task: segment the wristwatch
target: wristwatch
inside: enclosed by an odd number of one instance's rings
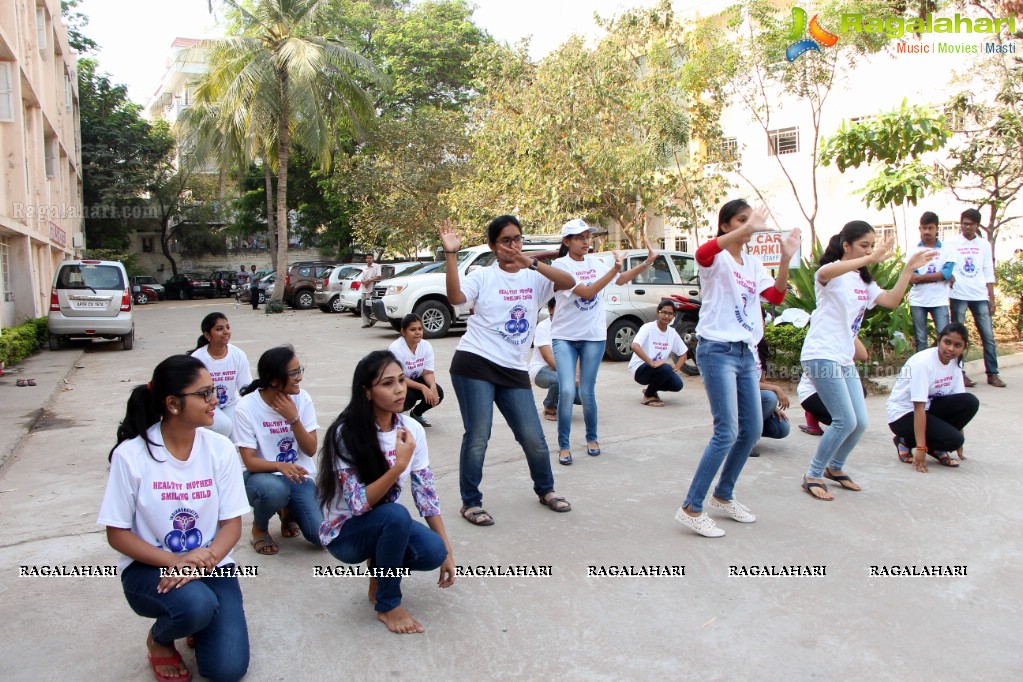
[[[532,261],[530,265],[529,264],[529,269],[534,271],[538,270],[539,261],[535,258],[532,258]]]

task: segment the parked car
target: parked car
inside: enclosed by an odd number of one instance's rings
[[[130,279],[131,286],[140,285],[146,285],[156,291],[158,300],[164,300],[166,295],[165,289],[162,284],[158,283],[155,277],[147,275],[138,275]]]
[[[346,287],[350,287],[353,280],[362,287],[358,280],[365,268],[364,264],[348,264],[338,266],[329,271],[317,285],[314,294],[314,302],[323,312],[332,313],[339,313],[349,308],[342,300],[341,294]]]
[[[229,270],[220,270],[212,273],[211,280],[217,290],[217,295],[226,297],[231,296],[237,291],[237,282],[238,272]]]
[[[159,300],[159,294],[151,285],[145,284],[134,284],[132,287],[132,294],[134,302],[138,305],[142,305]]]
[[[308,261],[290,265],[286,279],[283,299],[285,303],[299,309],[307,309],[315,306],[314,293],[318,282],[322,282],[328,271],[336,266],[336,262],[320,261]]]
[[[179,273],[164,283],[167,297],[186,300],[199,296],[213,298],[217,296],[217,288],[207,274],[194,273]]]
[[[123,264],[117,261],[87,260],[69,260],[61,263],[57,268],[51,290],[50,306],[48,314],[49,348],[57,351],[65,341],[76,337],[97,338],[120,338],[125,350],[132,350],[134,334],[133,307],[128,278]]]
[[[399,274],[412,274],[415,272],[420,272],[424,266],[431,264],[434,261],[410,261],[404,262],[381,264],[381,280],[389,279]]]

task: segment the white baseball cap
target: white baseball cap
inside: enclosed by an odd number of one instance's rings
[[[587,232],[592,233],[598,232],[597,228],[589,226],[583,219],[573,219],[564,224],[561,231],[561,237],[564,238],[569,237]]]

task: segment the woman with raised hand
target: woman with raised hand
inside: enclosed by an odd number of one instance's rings
[[[232,333],[227,317],[223,313],[213,312],[204,317],[201,323],[202,336],[198,339],[197,346],[189,355],[198,359],[206,366],[213,380],[216,392],[217,408],[214,417],[213,430],[230,438],[233,428],[233,418],[234,408],[239,398],[239,389],[252,382],[249,360],[244,352],[230,343]]]
[[[388,351],[374,351],[360,360],[354,372],[351,401],[329,428],[322,451],[317,486],[323,505],[324,520],[319,535],[325,549],[343,563],[356,564],[366,561],[371,571],[369,597],[380,621],[397,634],[422,633],[424,628],[401,604],[401,571],[406,570],[426,571],[440,568],[438,587],[447,588],[455,582],[455,563],[444,525],[429,463],[425,432],[420,424],[403,416],[408,381],[398,360]],[[402,492],[409,485],[418,513],[427,520],[425,526],[413,520],[405,506],[398,502]]]
[[[963,376],[962,358],[968,347],[969,338],[966,327],[960,323],[951,323],[939,331],[936,346],[922,351],[909,358],[900,372],[887,402],[887,420],[894,437],[900,460],[905,463],[912,463],[915,471],[927,473],[926,455],[934,457],[944,466],[956,468],[960,464],[951,457],[956,451],[960,460],[965,460],[962,450],[965,439],[963,429],[975,416],[979,408],[979,401],[975,395],[966,392]]]
[[[388,349],[399,361],[404,368],[406,379],[406,390],[405,409],[409,411],[409,416],[424,427],[431,427],[430,423],[425,416],[425,412],[440,404],[444,396],[444,391],[436,382],[434,359],[434,352],[431,344],[423,338],[424,332],[421,318],[413,313],[404,316],[401,322],[401,337],[395,340]]]
[[[549,450],[533,400],[526,359],[534,334],[538,312],[555,290],[570,289],[575,285],[574,278],[566,272],[523,254],[521,225],[513,215],[502,215],[492,221],[487,228],[488,242],[496,257],[492,265],[475,270],[463,279],[459,276],[457,258],[462,239],[448,220],[439,229],[446,260],[446,291],[450,304],[457,306],[469,303],[474,309],[452,359],[450,374],[462,417],[464,430],[460,453],[460,490],[463,506],[460,514],[473,525],[493,526],[493,517],[482,508],[481,484],[485,456],[492,425],[494,404],[500,410],[525,454],[535,492],[541,503],[556,512],[568,512],[572,508],[565,498],[555,493]]]
[[[214,420],[216,391],[209,373],[200,361],[187,355],[174,355],[158,364],[149,383],[135,387],[129,397],[125,416],[117,430],[117,444],[110,453],[110,475],[97,522],[105,527],[109,544],[122,555],[117,563],[123,590],[130,607],[140,616],[155,619],[147,638],[148,658],[156,680],[187,682],[192,676],[175,647],[174,640],[193,637],[199,674],[215,680],[239,680],[245,675],[249,661],[249,641],[240,588],[231,551],[241,536],[241,516],[248,512],[239,461],[230,440],[210,430]]]
[[[887,292],[878,286],[869,271],[869,266],[883,261],[889,256],[891,244],[887,241],[875,249],[875,234],[871,225],[863,221],[851,221],[844,226],[839,234],[832,237],[820,260],[820,266],[815,275],[816,308],[811,315],[809,330],[804,341],[800,360],[805,372],[832,419],[831,427],[824,433],[802,482],[802,488],[815,499],[826,501],[834,499],[826,487],[824,477],[836,482],[844,489],[858,492],[861,488],[844,471],[846,460],[866,429],[868,418],[861,382],[854,362],[855,340],[867,310],[877,305],[893,309],[900,303],[914,271],[934,257],[932,250],[919,251],[907,261],[895,286]]]
[[[613,253],[614,262],[609,268],[601,259],[589,254],[592,234],[598,231],[580,219],[573,219],[562,226],[559,256],[551,265],[571,274],[577,285],[562,291],[556,298],[556,315],[551,322],[551,335],[559,382],[558,431],[559,463],[572,464],[570,442],[572,406],[576,399],[576,365],[579,369],[578,389],[586,432],[586,453],[593,457],[601,454],[597,431],[598,425],[595,391],[596,378],[606,348],[607,324],[602,290],[613,281],[619,286],[631,281],[657,257],[647,240],[648,257],[641,265],[622,273],[624,254],[617,251]]]
[[[269,532],[269,521],[275,512],[281,516],[281,535],[287,538],[302,536],[310,543],[320,547],[318,533],[322,516],[314,484],[318,426],[314,406],[308,393],[299,387],[305,372],[292,347],[288,345],[271,348],[262,354],[257,365],[258,378],[241,390],[242,397],[235,411],[233,437],[245,467],[245,489],[253,509],[253,520],[250,543],[258,554],[275,555],[280,550]]]
[[[776,279],[772,279],[759,259],[746,253],[745,248],[756,230],[766,229],[766,217],[762,211],[754,211],[744,199],[735,199],[724,204],[719,212],[717,237],[703,244],[696,253],[702,287],[700,318],[696,331],[699,338],[696,355],[714,421],[714,433],[702,456],[685,499],[674,517],[678,522],[705,537],[719,537],[725,534],[703,510],[703,503],[719,468],[721,473],[710,502],[712,508],[741,523],[753,523],[757,518],[734,498],[734,486],[762,430],[762,408],[755,348],[763,334],[763,318],[760,306],[760,297],[776,305],[783,301],[786,293],[790,260],[799,247],[800,233],[796,228],[781,243],[781,262]]]

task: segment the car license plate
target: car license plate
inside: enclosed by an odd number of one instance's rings
[[[196,286],[203,287],[209,287],[211,286],[211,282],[205,281],[198,281],[197,283],[196,281]]]
[[[103,301],[72,301],[72,309],[105,309],[109,303]]]

